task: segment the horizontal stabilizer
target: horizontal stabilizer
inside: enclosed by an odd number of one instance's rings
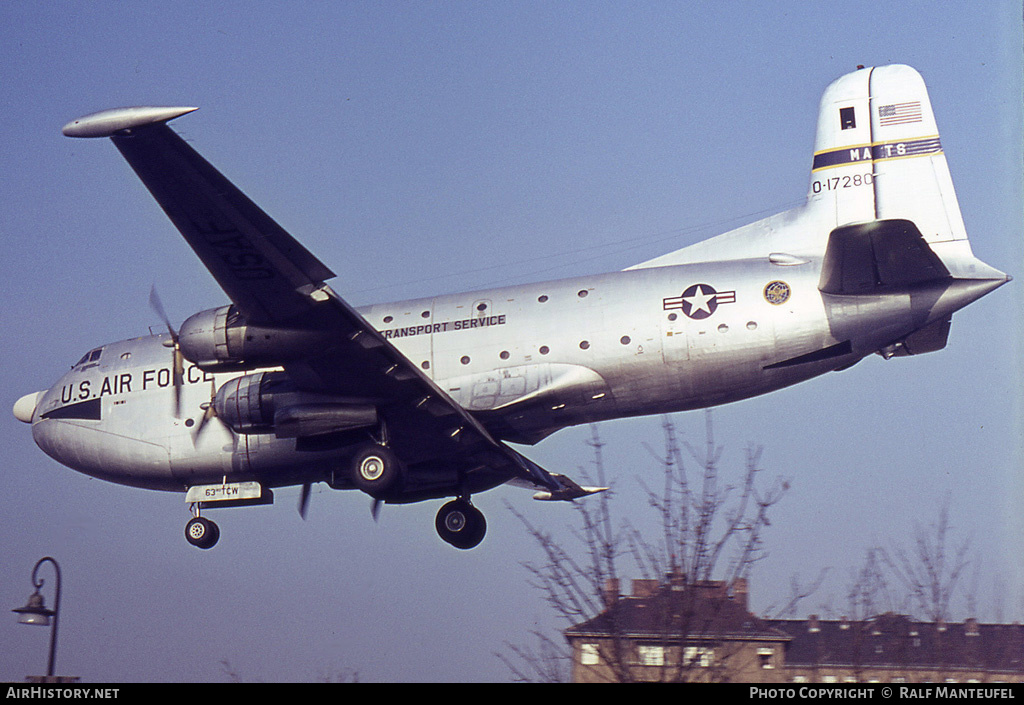
[[[895,219],[842,226],[834,229],[830,234],[823,262],[819,288],[823,293],[841,295],[873,294],[902,289],[918,284],[950,278],[950,272],[925,241],[916,225],[909,220]]]

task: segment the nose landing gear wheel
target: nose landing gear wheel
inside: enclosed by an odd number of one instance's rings
[[[191,544],[202,549],[208,549],[213,547],[219,539],[220,533],[219,528],[216,523],[202,517],[195,517],[186,524],[185,534],[187,541]]]
[[[486,521],[483,514],[464,499],[456,499],[442,506],[437,515],[435,522],[435,527],[440,537],[454,547],[465,550],[477,546],[483,539],[486,532]]]

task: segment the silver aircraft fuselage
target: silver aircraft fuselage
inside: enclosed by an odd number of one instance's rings
[[[439,512],[435,525],[443,540],[463,549],[480,542],[486,525],[469,495],[508,482],[538,489],[537,499],[570,500],[598,492],[540,467],[507,443],[534,444],[559,429],[583,423],[708,407],[756,396],[852,365],[873,352],[886,358],[937,351],[945,347],[953,313],[1010,280],[973,256],[923,79],[910,66],[859,69],[832,82],[821,99],[807,200],[804,205],[633,266],[625,271],[354,308],[324,282],[336,276],[165,124],[195,108],[143,107],[106,110],[66,124],[68,137],[109,137],[231,300],[231,305],[196,313],[176,331],[154,299],[169,332],[105,345],[88,352],[53,388],[17,400],[14,416],[31,424],[35,443],[57,461],[92,476],[143,488],[184,491],[196,514],[185,531],[190,542],[205,549],[217,542],[218,529],[197,514],[204,505],[266,500],[261,489],[302,484],[301,512],[313,481],[339,489],[359,488],[379,503],[457,497]]]
[[[502,437],[530,444],[563,427],[618,418],[702,408],[766,393],[850,364],[921,327],[921,314],[915,315],[910,297],[881,297],[870,305],[856,300],[860,317],[818,290],[819,262],[774,264],[766,259],[651,268],[361,307],[360,313],[461,405],[482,417]],[[181,406],[196,413],[177,419],[171,405],[173,370],[167,335],[152,335],[102,346],[95,362],[79,363],[38,399],[32,436],[46,453],[72,468],[97,477],[139,487],[179,491],[189,485],[256,477],[271,487],[326,478],[337,459],[336,452],[311,450],[297,457],[295,438],[278,438],[272,433],[232,434],[219,426],[205,430],[196,444],[193,432],[201,406],[225,381],[244,372],[216,373],[185,363]],[[85,403],[102,406],[103,428],[86,419],[43,417],[48,410]],[[973,290],[963,297],[946,292],[945,304],[927,310],[928,318],[940,321],[984,292]],[[821,359],[787,364],[807,350],[825,350],[836,343],[836,326],[851,345]],[[691,304],[682,294],[696,284],[702,288]]]

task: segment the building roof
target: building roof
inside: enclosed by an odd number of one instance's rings
[[[680,579],[668,579],[664,581],[633,581],[633,595],[620,597],[616,592],[607,598],[608,607],[595,617],[566,629],[566,638],[614,636],[636,639],[678,640],[724,639],[770,641],[788,640],[790,635],[749,612],[746,601],[746,582],[741,580],[730,584],[718,581],[690,583]]]
[[[786,664],[791,667],[844,666],[851,667],[918,668],[950,668],[1016,672],[1024,672],[1024,626],[1017,624],[981,624],[972,619],[962,623],[920,622],[903,615],[888,613],[863,621],[835,620],[820,620],[815,617],[805,620],[767,620],[765,624],[790,636],[786,651]]]

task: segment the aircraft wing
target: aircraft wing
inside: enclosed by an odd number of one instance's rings
[[[221,174],[163,122],[117,132],[110,136],[113,142],[202,261],[248,321],[256,324],[271,325],[285,323],[307,312],[312,304],[308,294],[335,275]]]
[[[128,108],[101,112],[67,124],[63,132],[70,136],[110,138],[248,322],[252,324],[331,331],[333,343],[311,350],[308,356],[284,365],[289,375],[301,389],[374,402],[384,422],[389,441],[412,472],[443,475],[454,467],[463,472],[471,491],[484,490],[515,478],[555,494],[573,493],[571,487],[497,439],[323,282],[334,274],[165,124],[167,120],[195,110],[191,108]]]

